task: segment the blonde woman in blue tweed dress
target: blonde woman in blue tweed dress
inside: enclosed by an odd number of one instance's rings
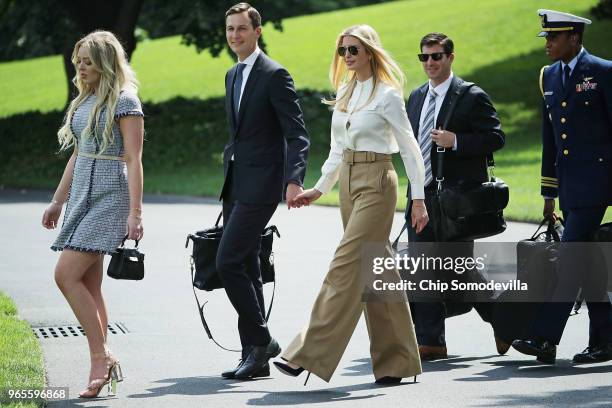
[[[77,74],[73,81],[79,92],[68,108],[63,126],[57,132],[62,149],[74,149],[52,200],[44,213],[42,223],[46,229],[56,228],[65,202],[66,209],[61,230],[51,249],[62,252],[55,269],[55,280],[87,335],[91,361],[88,387],[79,394],[84,398],[96,398],[106,384],[109,389],[122,379],[120,366],[107,347],[107,312],[101,289],[103,270],[103,255],[113,253],[127,233],[129,239],[143,239],[142,198],[143,173],[141,160],[144,130],[142,109],[137,96],[137,81],[120,43],[111,32],[95,31],[76,42],[72,57]]]

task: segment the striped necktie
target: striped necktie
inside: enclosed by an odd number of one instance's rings
[[[421,130],[419,136],[419,144],[424,161],[425,169],[425,181],[424,186],[428,186],[433,180],[431,162],[431,151],[432,143],[431,132],[434,127],[435,118],[436,92],[432,89],[429,90],[429,100],[427,109]]]

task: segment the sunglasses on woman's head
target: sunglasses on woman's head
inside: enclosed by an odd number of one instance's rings
[[[358,54],[359,47],[355,46],[352,45],[347,47],[343,46],[338,47],[337,51],[340,56],[343,57],[345,56],[347,51],[352,55],[355,56]]]
[[[430,56],[434,61],[438,61],[442,59],[443,56],[448,53],[442,52],[435,52],[437,53],[426,54],[422,53],[418,55],[418,59],[422,62],[427,62]]]

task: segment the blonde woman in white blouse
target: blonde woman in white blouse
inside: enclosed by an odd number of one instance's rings
[[[329,381],[341,358],[362,312],[365,316],[371,343],[370,349],[374,374],[377,383],[399,383],[402,378],[415,376],[422,371],[411,314],[405,297],[393,302],[362,302],[364,287],[361,272],[363,246],[369,243],[388,243],[397,199],[397,177],[390,156],[399,151],[411,185],[412,197],[412,225],[420,232],[429,221],[424,202],[424,168],[423,159],[406,114],[402,92],[404,77],[402,71],[380,44],[379,35],[368,25],[358,25],[346,29],[339,35],[330,72],[330,79],[337,92],[336,99],[323,102],[334,106],[331,128],[331,147],[328,158],[322,167],[322,175],[314,188],[307,190],[295,199],[297,206],[310,204],[329,191],[339,179],[340,205],[344,233],[314,306],[309,323],[288,347],[282,357],[284,362],[274,362],[277,368],[285,374],[296,376],[305,370]]]

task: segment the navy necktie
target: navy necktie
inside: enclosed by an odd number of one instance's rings
[[[241,91],[243,79],[243,71],[247,64],[239,63],[237,66],[236,74],[233,87],[233,108],[234,118],[236,122],[238,119],[239,108]]]
[[[565,65],[564,69],[563,86],[564,91],[567,90],[567,89],[569,85],[571,69],[569,66],[570,65]]]

